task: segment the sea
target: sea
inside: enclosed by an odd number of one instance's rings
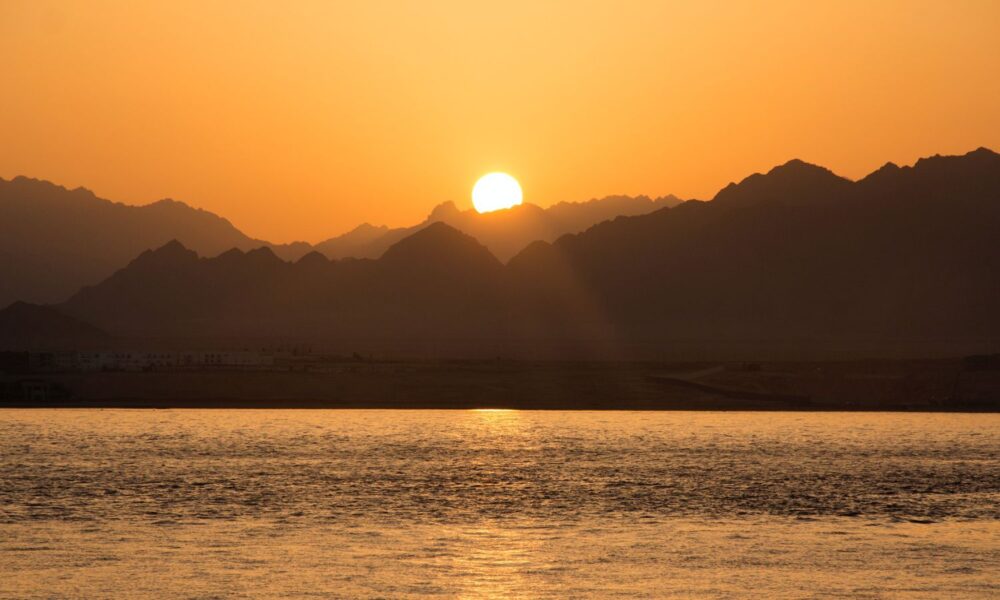
[[[480,410],[184,410],[0,409],[0,599],[88,598],[742,598],[1000,598],[1000,414],[540,411]]]

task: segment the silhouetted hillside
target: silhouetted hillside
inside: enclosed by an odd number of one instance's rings
[[[267,249],[226,252],[214,258],[202,258],[176,241],[144,253],[100,284],[80,291],[58,309],[120,337],[269,337],[331,341],[356,340],[459,340],[487,345],[503,340],[523,349],[545,344],[572,349],[595,344],[643,356],[695,341],[703,348],[737,343],[751,356],[768,345],[790,343],[818,349],[887,342],[923,350],[939,343],[958,349],[1000,337],[1000,155],[983,149],[958,157],[933,157],[906,168],[888,166],[855,183],[798,160],[728,186],[710,202],[691,201],[644,215],[618,218],[551,242],[534,241],[505,265],[472,236],[442,222],[431,224],[394,243],[379,259],[329,260],[315,252],[288,263]],[[482,215],[484,232],[504,231],[508,218],[522,231],[551,217],[536,207],[525,206],[513,211]],[[465,214],[445,205],[436,214]]]
[[[388,246],[402,238],[398,237],[388,244],[386,236],[390,231],[402,233],[403,229],[391,229],[386,226],[375,226],[365,223],[352,230],[339,236],[321,242],[315,246],[317,251],[330,258],[343,258],[347,257],[364,258],[376,258],[382,254]]]
[[[524,204],[511,209],[481,214],[472,209],[461,211],[451,201],[438,205],[422,223],[411,227],[392,229],[365,224],[345,234],[317,244],[316,249],[331,258],[378,258],[393,244],[435,222],[443,222],[476,238],[504,262],[535,240],[553,241],[563,234],[580,232],[600,222],[622,216],[646,214],[667,206],[674,206],[682,201],[673,196],[651,199],[645,196],[610,196],[585,202],[562,202],[545,209],[532,204]]]
[[[429,272],[454,273],[465,273],[479,277],[497,277],[504,267],[489,250],[474,238],[441,222],[436,222],[393,245],[384,253],[379,262],[384,268],[396,270],[400,275],[421,275]]]
[[[370,339],[451,338],[457,336],[497,336],[503,299],[503,265],[473,238],[439,222],[394,245],[380,260],[354,259],[331,261],[314,252],[294,263],[282,261],[266,248],[245,253],[235,249],[214,258],[201,258],[175,241],[153,251],[147,251],[104,282],[81,290],[61,307],[65,312],[104,326],[119,335],[138,337],[271,337],[313,339],[335,336]]]
[[[82,188],[71,190],[40,180],[18,177],[10,181],[0,179],[0,305],[15,300],[50,302],[63,300],[82,286],[103,280],[142,251],[177,239],[204,255],[214,255],[231,248],[247,249],[271,244],[249,238],[224,219],[212,213],[172,200],[162,200],[146,206],[130,206],[105,200]],[[307,243],[270,246],[287,259],[297,258],[311,249]]]
[[[64,300],[82,286],[94,284],[111,275],[138,254],[176,239],[202,256],[213,256],[234,248],[245,251],[266,246],[283,259],[295,261],[314,249],[308,243],[274,244],[246,236],[224,218],[173,200],[162,200],[146,206],[133,206],[107,201],[82,188],[71,190],[43,181],[18,176],[9,182],[0,178],[0,305],[13,301],[55,302]],[[413,227],[392,229],[364,224],[343,235],[317,245],[315,249],[332,258],[350,257],[377,258],[398,241],[436,222],[446,222],[482,240],[505,260],[535,239],[552,240],[564,233],[580,231],[598,222],[622,214],[639,214],[676,201],[672,196],[655,200],[643,197],[615,197],[582,203],[563,203],[546,210],[532,206],[483,216],[473,211],[459,211],[450,201],[436,207],[424,222]]]
[[[619,339],[634,341],[691,340],[929,340],[1000,338],[1000,179],[1000,155],[982,149],[964,156],[923,159],[910,169],[884,168],[856,184],[798,160],[724,188],[712,202],[690,202],[645,216],[618,219],[550,244],[534,244],[509,262],[508,268],[518,294],[518,311],[511,321],[545,328],[549,335],[593,336],[595,322]]]
[[[852,181],[836,175],[827,169],[795,159],[774,168],[766,174],[754,174],[742,180],[739,184],[731,183],[719,192],[713,199],[716,203],[747,208],[765,203],[778,203],[786,205],[811,204],[834,201],[849,193],[852,187]]]
[[[0,349],[16,349],[20,350],[39,347],[49,349],[61,347],[77,348],[104,342],[108,340],[108,335],[97,328],[71,317],[65,315],[52,308],[21,302],[15,302],[0,311]]]

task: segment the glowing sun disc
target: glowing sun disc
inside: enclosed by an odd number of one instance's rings
[[[478,213],[483,213],[510,208],[522,204],[522,190],[516,179],[506,173],[495,172],[484,175],[477,181],[472,191],[473,204]]]

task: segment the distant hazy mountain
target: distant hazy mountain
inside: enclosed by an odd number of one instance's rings
[[[664,348],[681,341],[744,342],[751,354],[755,345],[793,340],[825,344],[832,340],[922,342],[1000,339],[1000,155],[981,149],[963,156],[922,159],[913,167],[886,166],[856,183],[797,160],[726,187],[710,202],[691,201],[646,215],[618,218],[553,242],[534,242],[504,265],[476,240],[444,223],[435,223],[395,243],[378,259],[330,261],[314,252],[294,263],[282,261],[267,249],[202,258],[175,242],[145,253],[101,284],[82,290],[58,309],[114,334],[136,336],[236,336],[334,340],[499,340],[621,344],[633,348]],[[502,231],[502,216],[488,225]]]
[[[94,283],[107,277],[145,249],[158,247],[175,238],[204,254],[214,255],[231,248],[247,249],[267,245],[286,258],[297,258],[311,249],[308,244],[273,245],[249,238],[224,219],[212,213],[172,200],[162,200],[146,206],[130,206],[105,200],[82,188],[71,190],[40,180],[18,177],[10,181],[0,179],[0,307],[14,300],[41,302],[61,301],[84,285]]]
[[[451,202],[442,203],[420,224],[410,227],[393,229],[365,224],[349,232],[316,245],[316,250],[331,258],[377,258],[396,242],[435,222],[443,222],[476,238],[502,261],[506,261],[534,240],[553,241],[563,234],[580,232],[596,224],[616,217],[646,214],[662,208],[677,205],[682,201],[674,196],[651,199],[645,196],[611,196],[584,202],[562,202],[545,209],[532,204],[524,204],[511,209],[481,214],[472,209],[461,211]]]
[[[19,177],[9,181],[0,179],[0,307],[16,300],[48,303],[62,301],[85,285],[93,284],[107,278],[141,252],[177,240],[200,255],[209,257],[234,248],[245,251],[266,246],[284,260],[296,260],[314,249],[308,243],[274,244],[247,236],[222,217],[170,199],[144,206],[132,206],[101,199],[84,188],[69,190],[45,181]],[[458,211],[452,203],[442,204],[422,223],[413,227],[392,229],[364,224],[348,233],[320,244],[316,248],[329,257],[378,258],[393,244],[435,222],[446,222],[485,241],[498,256],[507,259],[535,239],[551,241],[563,233],[579,232],[596,223],[621,214],[641,214],[678,201],[672,197],[654,200],[621,196],[581,203],[563,203],[545,210],[530,206],[488,215]]]

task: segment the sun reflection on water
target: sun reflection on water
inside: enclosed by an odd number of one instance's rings
[[[0,410],[0,598],[109,597],[135,600],[164,597],[525,598],[742,597],[749,589],[761,597],[802,597],[803,590],[827,596],[911,596],[917,584],[926,597],[994,597],[1000,535],[997,480],[1000,414],[559,412],[518,410],[438,411],[112,411]]]
[[[521,534],[516,527],[482,526],[465,531],[463,537],[470,541],[471,550],[457,560],[453,567],[466,574],[464,588],[459,598],[494,599],[530,596],[531,584],[526,574],[544,565],[537,565],[538,555],[536,545],[530,537]]]
[[[524,412],[515,409],[499,408],[479,408],[468,411],[473,418],[474,427],[480,435],[490,438],[504,436],[524,436],[528,427]]]

